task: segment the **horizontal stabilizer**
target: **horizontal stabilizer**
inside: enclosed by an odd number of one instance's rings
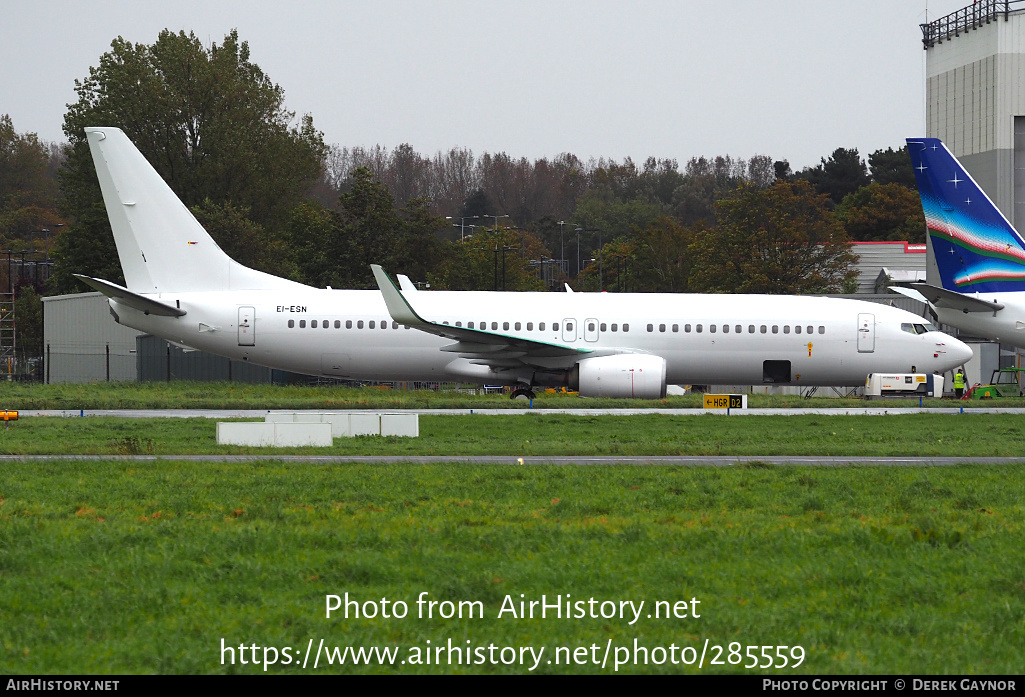
[[[908,288],[918,292],[931,304],[938,308],[946,308],[958,310],[965,312],[995,312],[1003,309],[1004,305],[997,302],[989,302],[975,296],[959,293],[923,283],[909,284]]]
[[[133,292],[128,289],[101,279],[97,279],[77,274],[73,275],[87,285],[122,304],[145,313],[154,315],[180,317],[187,313],[176,306],[166,304],[162,302]]]

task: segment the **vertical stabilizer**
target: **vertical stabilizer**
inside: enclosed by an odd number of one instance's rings
[[[124,133],[118,128],[89,127],[85,129],[128,289],[141,293],[231,290],[272,288],[300,285],[240,265],[225,254]]]
[[[980,293],[1025,291],[1025,242],[1007,219],[941,141],[934,138],[909,138],[907,142],[918,186],[928,231],[930,282],[933,268],[937,269],[942,288],[963,293]]]

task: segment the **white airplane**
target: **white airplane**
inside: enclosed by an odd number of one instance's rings
[[[397,288],[379,266],[372,266],[380,291],[317,289],[245,267],[228,258],[119,128],[87,128],[87,135],[128,287],[79,275],[80,280],[108,296],[112,314],[118,322],[189,348],[300,373],[361,380],[454,381],[517,386],[517,392],[529,396],[533,387],[566,385],[586,396],[662,398],[668,384],[707,383],[830,386],[863,384],[872,372],[944,372],[970,359],[971,349],[907,311],[867,302],[819,297],[740,295],[476,292],[414,291],[406,278]]]
[[[1021,236],[942,142],[934,138],[907,139],[927,225],[928,263],[926,283],[913,283],[904,288],[894,287],[894,291],[925,301],[930,305],[940,323],[956,327],[970,334],[1025,348],[1025,244]]]

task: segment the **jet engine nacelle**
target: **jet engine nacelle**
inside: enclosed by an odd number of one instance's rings
[[[575,384],[581,397],[639,398],[644,399],[660,399],[666,397],[666,361],[662,357],[644,354],[623,354],[585,359],[577,363]]]

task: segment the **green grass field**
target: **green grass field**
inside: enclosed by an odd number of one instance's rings
[[[1019,673],[1025,615],[1025,575],[1020,550],[1024,522],[1019,484],[1025,467],[865,468],[845,469],[793,467],[675,468],[254,464],[50,461],[0,464],[0,671],[7,673],[262,673],[262,666],[241,665],[240,645],[294,649],[291,665],[270,665],[269,672],[302,673],[529,672],[530,665],[412,665],[410,648],[444,645],[546,648],[535,673],[611,672],[621,646],[619,672],[746,672],[734,665],[675,665],[633,664],[634,641],[651,650],[713,645],[801,646],[806,657],[798,669],[772,669],[764,673],[902,674]],[[574,599],[646,602],[641,618],[521,619],[499,614],[507,595],[516,602],[569,594]],[[398,658],[389,665],[297,665],[310,640],[332,647],[398,647]],[[325,617],[325,597],[347,593],[360,601],[405,601],[410,611],[405,619]],[[480,601],[484,618],[420,619],[415,601],[423,590],[435,601]],[[598,661],[612,640],[608,666],[548,664],[559,647],[599,647]],[[648,619],[655,601],[691,601],[700,617]],[[236,664],[221,664],[221,639],[236,649]]]
[[[900,674],[1020,673],[1025,623],[1025,564],[1021,563],[1023,465],[996,466],[823,468],[753,464],[728,467],[638,467],[301,464],[267,460],[241,463],[175,462],[174,454],[247,452],[215,445],[212,419],[23,418],[0,432],[0,453],[96,454],[96,461],[0,462],[0,674],[260,673],[266,658],[272,673],[619,673]],[[421,438],[340,438],[332,448],[306,451],[336,454],[594,455],[677,454],[794,455],[1022,455],[1022,416],[968,413],[774,417],[525,415],[420,417]],[[573,618],[514,618],[507,608],[542,596],[567,601],[625,602],[642,603],[639,615]],[[405,618],[325,616],[326,596],[347,594],[368,609],[405,601]],[[477,604],[484,617],[420,618],[416,601],[423,591],[427,600]],[[330,649],[395,650],[394,656],[357,665],[304,655],[322,642]],[[748,645],[764,665],[763,645],[779,666],[779,650],[798,668],[746,669]],[[647,618],[660,601],[659,614],[675,606],[701,616]],[[152,453],[167,456],[159,461],[116,460],[105,456]],[[128,394],[132,407],[161,406],[140,394]]]
[[[120,419],[109,417],[27,417],[0,428],[0,454],[58,454],[133,455],[300,453],[334,455],[508,455],[512,457],[555,455],[722,455],[991,456],[1021,456],[1025,451],[1025,417],[1013,414],[898,414],[850,417],[813,415],[777,416],[726,416],[706,414],[687,416],[649,414],[605,416],[533,413],[524,415],[421,415],[419,438],[365,437],[335,439],[331,448],[252,448],[216,445],[216,421],[204,418]]]

